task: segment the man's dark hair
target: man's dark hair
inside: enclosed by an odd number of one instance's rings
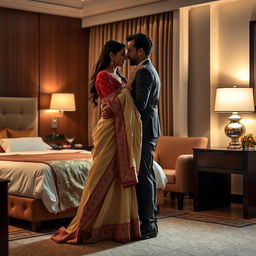
[[[134,46],[136,49],[137,50],[141,48],[143,49],[147,57],[148,56],[149,56],[151,52],[152,46],[152,42],[150,38],[144,34],[142,33],[138,33],[136,34],[127,36],[126,40],[129,42],[130,41],[134,41]]]

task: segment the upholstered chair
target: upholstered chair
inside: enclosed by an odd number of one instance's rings
[[[163,169],[167,177],[168,182],[163,192],[172,192],[169,194],[174,194],[178,201],[178,209],[183,209],[184,193],[190,192],[194,192],[193,152],[192,148],[206,148],[208,143],[208,138],[204,137],[186,137],[164,136],[160,136],[157,143],[154,158],[159,164]]]

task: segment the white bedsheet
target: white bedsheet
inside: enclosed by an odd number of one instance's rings
[[[164,189],[167,183],[167,181],[168,181],[166,176],[161,166],[155,161],[153,161],[153,167],[155,175],[157,186],[158,190],[159,188]]]
[[[24,162],[4,161],[0,161],[0,178],[6,179],[10,180],[9,186],[8,193],[14,195],[28,197],[32,198],[41,199],[49,212],[54,213],[60,212],[58,196],[54,180],[53,174],[50,167],[46,164],[40,163]],[[67,150],[57,150],[25,152],[5,153],[0,153],[1,156],[10,155],[29,155],[33,154],[60,153],[66,153],[70,152],[75,153],[87,153],[90,151],[80,150]]]
[[[50,167],[48,165],[41,163],[24,162],[4,161],[0,161],[0,178],[6,179],[10,180],[8,193],[14,195],[28,197],[32,198],[41,199],[49,212],[53,213],[57,213],[61,211],[59,207],[59,200],[54,180],[53,174]],[[60,153],[65,153],[69,152],[76,153],[90,153],[89,151],[81,150],[71,150],[67,149],[65,150],[57,150],[25,152],[5,153],[0,153],[1,156],[10,155],[29,155],[33,154]],[[157,188],[164,188],[167,182],[167,179],[161,167],[155,160],[153,165],[157,184]]]

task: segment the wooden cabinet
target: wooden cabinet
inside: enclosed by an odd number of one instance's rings
[[[244,150],[239,150],[219,149],[215,149],[193,149],[194,157],[195,183],[194,210],[197,211],[221,207],[225,207],[230,205],[231,187],[231,174],[239,174],[243,175],[243,218],[251,218],[256,217],[256,151]]]

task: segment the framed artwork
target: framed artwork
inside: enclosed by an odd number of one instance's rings
[[[254,100],[256,105],[256,20],[254,21],[250,21],[250,88],[251,86],[254,90]]]

